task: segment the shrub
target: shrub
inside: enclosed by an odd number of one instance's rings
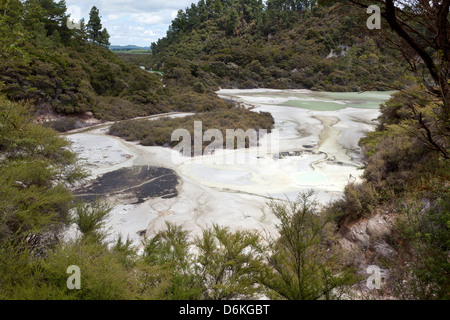
[[[193,90],[197,93],[198,93],[202,94],[206,92],[206,89],[202,82],[196,82],[193,87]]]
[[[101,242],[107,235],[103,229],[105,221],[109,214],[112,209],[108,204],[98,201],[92,204],[86,203],[78,203],[75,207],[75,215],[73,220],[77,225],[79,229],[83,234],[84,237],[94,237]]]
[[[82,123],[78,120],[74,118],[64,117],[66,118],[61,118],[57,120],[46,122],[42,125],[45,127],[48,127],[53,129],[61,133],[80,128],[82,127]]]
[[[419,201],[412,199],[403,202],[398,208],[400,215],[396,225],[399,240],[395,244],[399,255],[397,259],[392,259],[393,293],[398,299],[443,300],[450,300],[450,263],[448,257],[450,246],[450,195],[448,191],[440,191],[434,194],[438,199],[424,198]]]
[[[268,290],[270,297],[279,299],[300,300],[341,299],[343,293],[347,291],[356,280],[352,270],[347,268],[342,255],[338,248],[327,244],[327,230],[332,223],[333,217],[317,211],[317,204],[314,200],[314,191],[310,191],[300,194],[296,201],[270,201],[270,207],[280,222],[276,227],[280,235],[278,239],[270,241],[269,248],[265,250],[267,266],[265,271],[261,276],[261,282]]]
[[[195,116],[191,116],[180,118],[152,120],[126,121],[114,124],[110,129],[109,134],[121,137],[131,141],[140,141],[141,145],[152,146],[162,146],[169,145],[173,147],[179,143],[175,141],[171,141],[172,134],[175,130],[183,128],[187,130],[191,133],[192,145],[194,136],[193,132],[195,121],[202,121],[203,129],[205,131],[209,129],[219,129],[222,133],[223,137],[226,137],[226,129],[242,129],[245,131],[249,129],[259,130],[260,129],[267,129],[269,133],[274,124],[274,120],[270,113],[256,113],[244,108],[239,108],[235,107],[230,109],[223,108],[216,111],[202,113]],[[204,143],[203,148],[209,144]]]
[[[332,204],[332,211],[342,216],[348,217],[351,220],[356,220],[363,217],[367,217],[375,213],[375,210],[379,203],[379,196],[374,187],[370,183],[354,184],[354,183],[346,186],[344,190],[344,198]]]

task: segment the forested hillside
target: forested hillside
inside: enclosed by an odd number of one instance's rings
[[[0,74],[1,92],[13,101],[24,100],[33,101],[41,113],[54,112],[68,114],[90,111],[100,118],[130,117],[158,112],[158,105],[165,95],[162,90],[162,85],[156,77],[124,62],[107,49],[108,37],[106,29],[102,29],[99,20],[95,26],[92,16],[89,23],[82,22],[80,29],[74,28],[69,30],[65,2],[43,1],[31,0],[22,2],[17,0],[2,0],[0,4],[2,15],[0,19]],[[117,106],[126,105],[128,115]],[[110,105],[115,105],[118,110],[111,110]],[[102,34],[107,39],[101,39]]]
[[[201,0],[196,4],[178,12],[178,16],[174,19],[166,37],[151,45],[153,56],[150,68],[164,71],[169,82],[198,87],[204,86],[208,88],[253,88],[258,87],[281,88],[304,88],[316,90],[345,91],[376,90],[386,90],[395,86],[402,87],[401,78],[406,66],[396,51],[388,47],[380,37],[366,27],[367,14],[365,10],[347,6],[318,7],[316,1],[302,0],[295,1],[269,0],[265,5],[262,0]]]

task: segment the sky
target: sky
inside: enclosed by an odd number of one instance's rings
[[[99,9],[103,27],[107,29],[110,35],[110,43],[113,45],[133,45],[149,47],[152,43],[165,36],[171,22],[176,16],[179,9],[183,10],[198,0],[146,0],[142,1],[132,0],[66,0],[66,5],[73,20],[78,21],[84,17],[87,24],[89,17],[89,12],[94,5]]]

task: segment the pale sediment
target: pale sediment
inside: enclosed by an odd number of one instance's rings
[[[303,90],[271,91],[244,91],[229,90],[219,92],[221,96],[234,100],[238,94],[240,101],[255,105],[254,112],[264,111],[272,113],[276,123],[275,128],[279,130],[279,153],[262,156],[253,150],[234,151],[240,154],[246,153],[255,162],[227,164],[220,161],[221,152],[202,158],[179,158],[177,162],[173,162],[175,150],[159,147],[145,147],[106,135],[106,128],[67,136],[74,142],[74,150],[79,152],[91,169],[94,178],[104,179],[95,188],[95,183],[85,189],[85,194],[108,194],[117,203],[108,222],[114,234],[128,235],[137,246],[144,234],[150,236],[165,226],[166,221],[178,224],[194,234],[199,234],[203,228],[216,224],[228,226],[232,229],[248,229],[260,232],[274,233],[277,221],[266,205],[269,198],[294,200],[301,191],[315,189],[320,202],[325,203],[341,196],[344,188],[349,182],[357,181],[362,173],[357,167],[361,165],[358,142],[365,132],[372,130],[376,123],[371,120],[379,115],[379,109],[348,108],[332,111],[317,111],[271,104],[295,98],[300,93],[304,99],[307,92]],[[158,176],[158,170],[162,177],[169,177],[166,191],[157,189],[151,179]],[[125,168],[137,167],[154,168],[144,170],[144,174],[132,179],[127,178]],[[117,201],[121,193],[130,194],[129,201]],[[274,96],[269,97],[269,103],[265,103],[268,93],[283,95],[281,100]],[[144,185],[147,192],[140,196],[134,192]],[[124,188],[121,180],[133,181],[135,188],[129,184]],[[270,134],[261,140],[271,138]],[[263,96],[254,98],[258,93]],[[338,106],[344,102],[338,101]]]

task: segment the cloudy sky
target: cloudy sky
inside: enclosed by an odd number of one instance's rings
[[[73,19],[77,21],[84,17],[87,23],[89,19],[89,11],[95,5],[100,11],[103,27],[106,27],[111,37],[110,42],[114,45],[127,45],[150,46],[150,44],[165,36],[172,19],[176,17],[178,10],[183,9],[190,6],[192,2],[197,2],[197,0],[146,0],[142,1],[132,0],[66,0],[68,11]]]

